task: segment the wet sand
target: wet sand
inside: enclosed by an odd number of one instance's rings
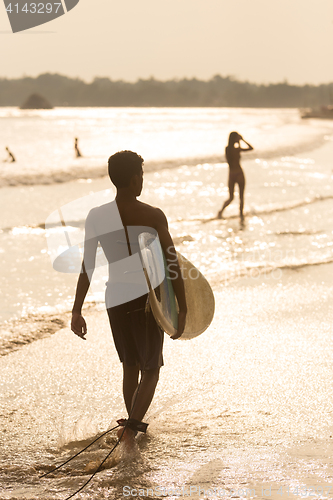
[[[84,498],[121,498],[124,486],[156,489],[161,484],[168,489],[192,486],[192,498],[205,498],[195,493],[195,487],[225,489],[225,497],[245,488],[249,492],[237,497],[250,497],[254,489],[256,498],[284,499],[295,496],[296,489],[315,487],[316,497],[320,486],[327,490],[332,482],[333,442],[331,363],[333,348],[331,329],[333,316],[331,275],[332,264],[315,268],[300,269],[296,280],[293,271],[284,271],[277,284],[272,275],[244,279],[234,284],[216,289],[216,315],[208,331],[192,341],[165,341],[165,362],[155,398],[147,417],[150,425],[148,435],[139,439],[139,448],[134,460],[124,469],[125,458],[119,457],[88,486]],[[88,452],[66,470],[71,482],[64,477],[38,481],[37,473],[69,456],[64,444],[72,442],[71,450],[79,450],[85,440],[114,425],[116,419],[125,416],[121,395],[121,367],[114,349],[105,312],[87,312],[88,340],[84,343],[65,328],[49,338],[40,340],[0,359],[1,404],[2,450],[1,467],[7,486],[0,491],[0,498],[60,498],[82,484],[83,480],[103,458],[108,450],[104,448]],[[17,483],[24,479],[27,487],[17,489]],[[262,495],[262,488],[271,495]],[[217,493],[208,498],[220,498]],[[47,496],[51,489],[55,496]]]

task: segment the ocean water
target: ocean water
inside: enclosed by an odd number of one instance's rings
[[[332,497],[333,483],[332,360],[333,164],[333,122],[300,119],[297,110],[227,109],[64,109],[30,112],[3,107],[0,111],[0,125],[3,147],[9,146],[19,161],[0,165],[1,222],[0,259],[1,272],[0,339],[1,470],[0,499],[64,499],[85,483],[115,442],[114,433],[64,468],[64,472],[41,480],[38,476],[82,448],[89,439],[112,427],[124,413],[121,391],[121,366],[117,358],[104,311],[93,295],[87,297],[88,341],[84,343],[72,335],[67,326],[78,276],[54,272],[48,253],[46,219],[55,210],[81,197],[113,196],[114,190],[105,174],[108,155],[122,149],[134,149],[145,158],[144,189],[141,200],[164,209],[177,248],[203,272],[212,285],[216,300],[216,315],[207,332],[192,341],[165,342],[165,363],[154,401],[148,413],[149,434],[139,438],[136,453],[130,457],[120,445],[105,467],[77,498],[95,499],[139,496],[150,498],[247,498]],[[228,194],[224,148],[231,130],[237,130],[255,149],[241,156],[246,179],[244,227],[239,222],[237,193],[223,220],[214,218]],[[78,213],[69,230],[82,231],[85,219]],[[84,157],[75,160],[73,144],[76,135]]]

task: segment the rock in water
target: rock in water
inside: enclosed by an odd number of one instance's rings
[[[42,96],[38,94],[31,94],[23,104],[20,108],[21,109],[53,109],[53,106]]]

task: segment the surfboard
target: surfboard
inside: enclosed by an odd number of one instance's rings
[[[166,260],[158,238],[156,235],[146,232],[139,235],[139,245],[144,269],[149,289],[149,301],[152,311],[157,322],[164,331],[171,336],[177,331],[178,317],[178,307],[177,300],[172,285],[172,280],[170,277]],[[185,287],[185,292],[188,310],[184,332],[180,338],[184,340],[195,338],[206,330],[210,324],[214,315],[215,305],[214,294],[208,282],[201,272],[186,258],[181,253],[177,252],[178,261],[181,269]],[[156,286],[156,283],[161,283]]]

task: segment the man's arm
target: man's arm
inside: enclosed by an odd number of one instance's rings
[[[71,329],[73,332],[84,340],[87,332],[87,328],[85,320],[82,315],[81,312],[84,301],[90,285],[89,279],[84,267],[84,263],[83,263],[81,272],[78,279],[75,297],[74,305],[72,311]]]
[[[93,227],[90,220],[89,215],[88,215],[86,223],[85,232],[84,255],[81,272],[78,279],[74,303],[72,311],[71,329],[73,332],[84,340],[87,330],[86,322],[81,313],[82,307],[90,285],[90,281],[94,270],[95,264],[98,241],[97,237],[93,234]],[[88,269],[89,277],[87,271]]]
[[[163,212],[157,209],[156,214],[156,218],[157,222],[156,227],[161,245],[165,255],[172,284],[177,300],[179,308],[177,333],[170,337],[175,340],[179,338],[184,331],[187,311],[184,283],[178,261],[177,255],[170,233],[169,233],[167,220]]]

